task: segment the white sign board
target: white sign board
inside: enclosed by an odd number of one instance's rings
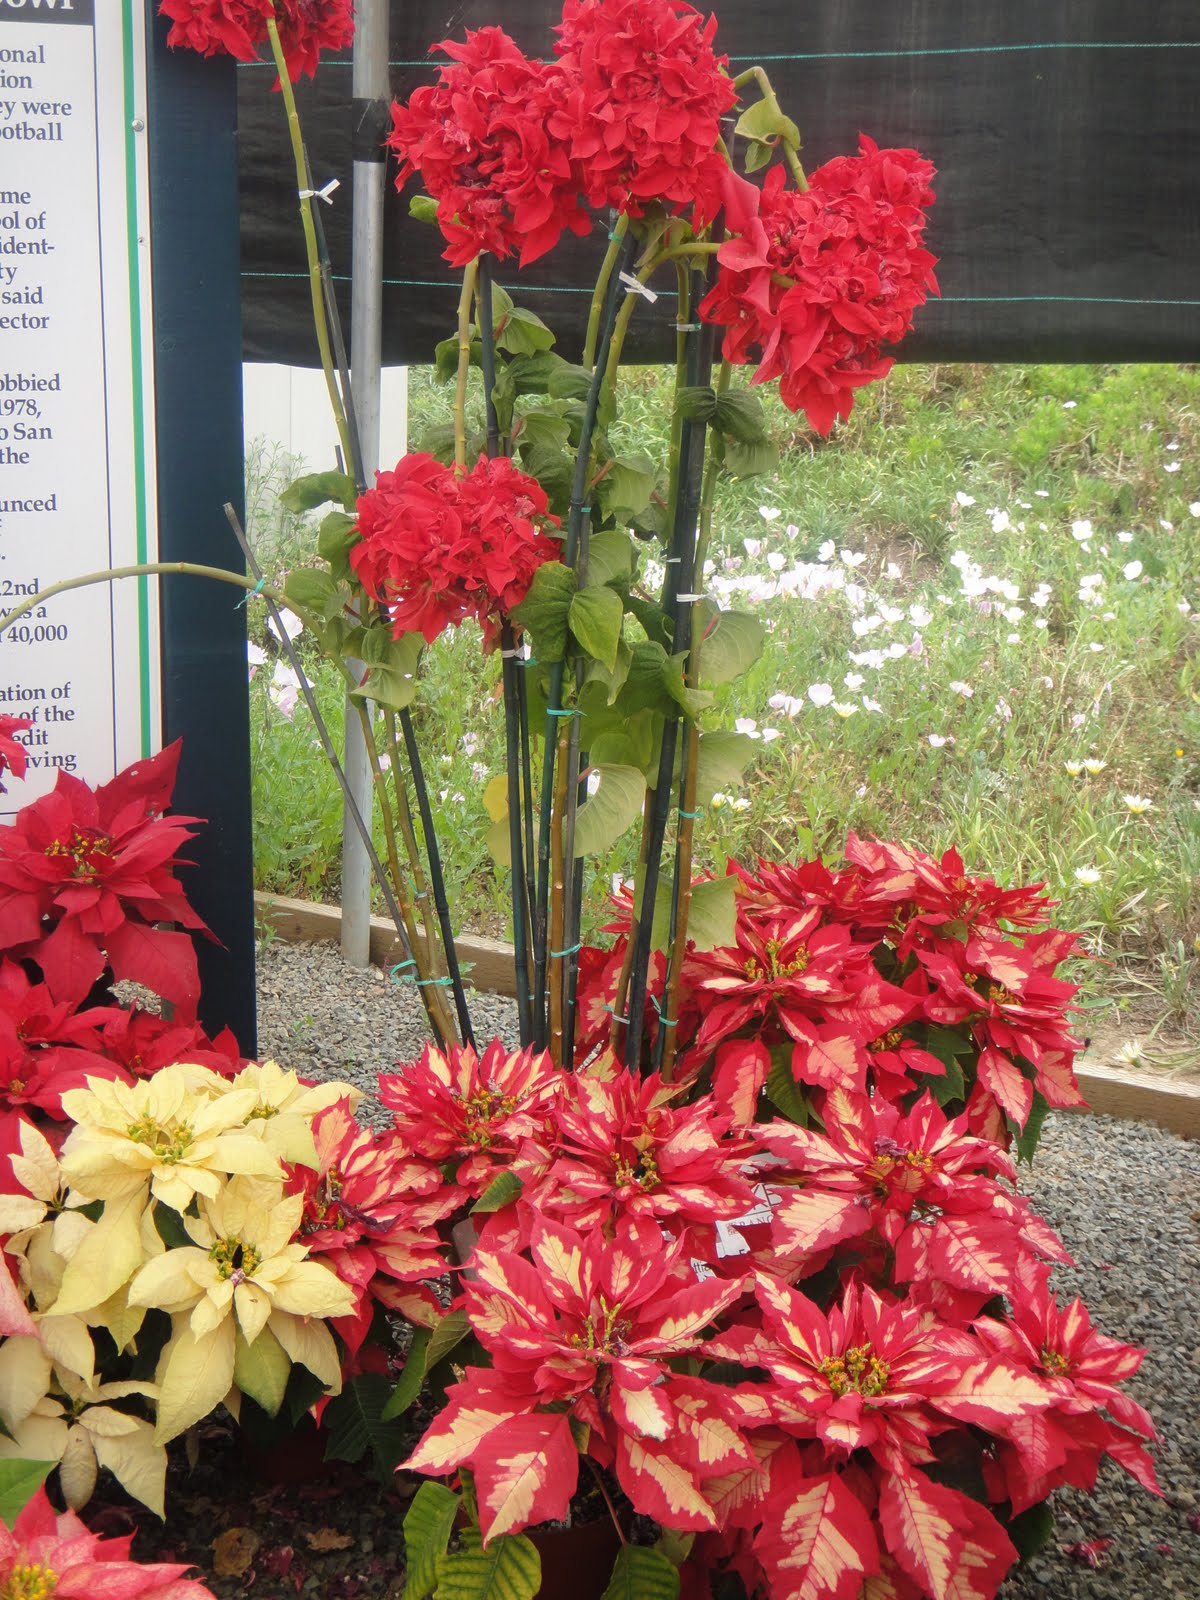
[[[0,0],[0,611],[7,611],[64,577],[157,559],[154,486],[153,387],[145,95],[145,21],[143,0]],[[51,788],[62,769],[98,784],[158,746],[160,717],[157,580],[141,578],[76,590],[39,605],[0,636],[0,711],[31,717],[27,779],[0,798],[0,818]]]

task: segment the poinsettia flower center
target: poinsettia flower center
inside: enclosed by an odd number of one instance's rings
[[[653,1154],[649,1151],[636,1152],[636,1159],[631,1159],[619,1151],[614,1158],[616,1184],[621,1187],[634,1186],[646,1191],[655,1187],[660,1183],[660,1174]]]
[[[254,1274],[263,1259],[253,1246],[236,1238],[218,1239],[210,1248],[209,1257],[217,1266],[219,1275],[223,1280],[235,1282],[235,1286]]]
[[[799,945],[788,961],[779,960],[783,942],[770,938],[765,944],[766,965],[761,964],[757,957],[751,956],[745,962],[745,975],[751,982],[772,981],[789,978],[804,973],[812,957],[806,945]]]
[[[94,881],[102,868],[112,856],[112,841],[110,837],[90,830],[74,829],[69,840],[55,840],[46,849],[45,854],[52,858],[70,857],[74,863],[73,876],[79,879]]]
[[[21,1562],[14,1565],[0,1590],[0,1600],[50,1600],[57,1588],[57,1574],[40,1562],[28,1563]]]
[[[340,1204],[342,1185],[342,1177],[338,1168],[333,1166],[323,1175],[320,1188],[313,1193],[301,1229],[301,1233],[309,1233],[326,1228],[345,1229],[347,1218],[341,1213]]]
[[[1044,1371],[1055,1376],[1064,1376],[1069,1373],[1071,1366],[1070,1359],[1062,1352],[1048,1348],[1043,1348],[1040,1354],[1041,1363]]]
[[[902,1028],[894,1028],[867,1045],[868,1051],[872,1053],[895,1050],[900,1044],[904,1037]]]
[[[827,1378],[834,1396],[839,1398],[853,1391],[867,1398],[877,1397],[886,1392],[890,1373],[890,1364],[879,1359],[868,1344],[850,1348],[841,1356],[830,1356],[821,1363],[820,1370]]]
[[[999,1007],[1011,1005],[1014,1001],[1014,996],[1008,989],[999,984],[990,984],[987,990],[987,997],[990,1003]]]
[[[570,1347],[584,1353],[597,1357],[608,1355],[623,1356],[627,1351],[629,1334],[632,1327],[627,1319],[621,1318],[619,1304],[611,1308],[601,1299],[599,1311],[588,1314],[580,1330],[568,1336],[567,1342]]]
[[[490,1124],[510,1117],[516,1109],[518,1102],[515,1096],[502,1094],[495,1086],[489,1086],[477,1089],[471,1096],[456,1097],[457,1103],[463,1107],[466,1125],[466,1137],[469,1142],[485,1146],[491,1142],[492,1135]]]
[[[163,1165],[174,1165],[187,1158],[194,1138],[194,1132],[189,1124],[183,1123],[171,1128],[165,1128],[146,1116],[141,1121],[130,1124],[126,1129],[127,1137],[137,1143],[148,1146]]]

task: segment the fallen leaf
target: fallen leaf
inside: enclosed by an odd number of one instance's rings
[[[234,1527],[219,1535],[212,1543],[214,1574],[223,1577],[242,1577],[249,1569],[261,1542],[260,1536],[254,1530],[243,1527]]]
[[[1104,1564],[1105,1554],[1114,1542],[1112,1538],[1098,1538],[1090,1541],[1080,1540],[1063,1546],[1063,1554],[1095,1570]]]
[[[331,1527],[323,1527],[312,1531],[304,1530],[302,1535],[311,1550],[318,1551],[328,1551],[349,1549],[356,1542],[351,1535],[344,1534]]]

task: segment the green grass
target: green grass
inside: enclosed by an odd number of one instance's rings
[[[709,581],[728,605],[760,611],[771,631],[762,660],[719,703],[726,724],[749,717],[764,736],[738,802],[714,807],[699,833],[701,859],[719,870],[726,857],[836,851],[848,828],[963,851],[970,866],[1009,881],[1045,879],[1063,903],[1059,921],[1084,931],[1099,961],[1085,974],[1090,994],[1113,1004],[1135,992],[1150,994],[1173,1029],[1197,1025],[1200,959],[1200,519],[1188,507],[1200,499],[1200,371],[1175,367],[902,367],[860,398],[850,423],[825,443],[765,394],[773,436],[784,452],[776,475],[722,485]],[[504,764],[494,661],[481,658],[478,634],[465,629],[428,652],[418,722],[444,829],[451,903],[458,925],[503,933],[507,890],[487,857],[482,787]],[[262,887],[323,898],[338,896],[340,804],[303,709],[289,722],[277,714],[265,690],[269,666],[255,680],[256,868]],[[620,442],[655,456],[665,450],[669,373],[643,367],[626,375]],[[412,433],[448,415],[448,394],[420,372],[411,376]],[[275,565],[302,559],[309,530],[271,520],[260,492]],[[316,673],[327,715],[340,726],[340,689],[325,669]],[[631,841],[595,866],[600,880],[630,867]],[[808,576],[806,592],[779,593],[782,570]],[[814,705],[809,686],[830,685],[836,705]],[[804,702],[794,715],[770,703],[780,693]],[[1152,809],[1135,816],[1124,795],[1149,796]],[[1067,771],[1083,759],[1105,763],[1095,775]],[[1085,546],[1072,529],[1087,519],[1094,533]],[[831,575],[818,590],[809,562]],[[1050,586],[1042,607],[1030,603],[1040,584]],[[856,664],[848,653],[885,652]]]

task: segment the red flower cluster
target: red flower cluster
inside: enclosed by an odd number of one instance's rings
[[[164,1563],[140,1564],[128,1559],[132,1535],[107,1541],[93,1534],[72,1511],[57,1514],[41,1488],[19,1513],[11,1530],[0,1522],[0,1593],[18,1600],[133,1600],[214,1600],[210,1590],[198,1581],[183,1576],[190,1570],[187,1564]]]
[[[769,170],[761,193],[730,172],[725,176],[727,214],[734,234],[719,251],[720,277],[699,308],[703,319],[725,326],[724,357],[745,363],[752,348],[760,350],[756,383],[779,378],[781,398],[792,411],[803,410],[818,433],[827,435],[835,419],[849,417],[855,389],[886,374],[893,362],[881,354],[881,345],[897,342],[910,328],[913,310],[938,288],[932,271],[936,259],[922,246],[926,209],[933,201],[931,164],[911,149],[880,150],[869,138],[860,135],[860,155],[836,158],[812,173],[807,192],[786,189],[783,168]]]
[[[268,38],[267,18],[275,15],[281,44],[293,83],[303,74],[314,75],[321,50],[343,50],[350,46],[354,33],[353,0],[160,0],[159,13],[172,21],[167,42],[173,48],[190,48],[205,56],[227,54],[241,61],[253,61]]]
[[[711,48],[718,24],[681,0],[566,0],[555,48],[566,77],[565,92],[550,117],[549,131],[567,150],[589,204],[598,209],[613,207],[637,218],[655,200],[678,211],[695,204],[695,226],[702,229],[719,209],[725,160],[715,148],[721,118],[738,100],[726,59]]]
[[[350,552],[351,565],[370,596],[386,605],[396,636],[419,630],[430,643],[447,627],[473,616],[487,627],[523,600],[537,568],[558,555],[558,546],[545,530],[559,524],[547,511],[547,495],[536,480],[520,471],[509,458],[481,459],[470,473],[444,466],[426,453],[404,456],[394,471],[377,473],[376,487],[363,493],[357,504],[359,541]]]
[[[33,726],[30,719],[0,713],[0,780],[8,769],[15,778],[22,779],[26,769],[27,756],[25,746],[13,736]],[[1,780],[0,793],[7,792]]]
[[[138,763],[95,791],[69,773],[60,772],[55,790],[26,807],[0,836],[0,952],[38,963],[53,1000],[79,1004],[108,965],[116,979],[137,981],[192,1015],[200,994],[195,953],[187,934],[161,930],[156,924],[171,921],[191,930],[205,927],[188,904],[174,873],[176,852],[192,834],[190,817],[162,817],[173,787],[180,751],[178,742],[153,758]]]
[[[564,230],[586,235],[592,225],[580,197],[596,208],[613,206],[636,218],[656,200],[679,211],[694,204],[697,227],[704,227],[718,209],[724,160],[716,151],[720,118],[738,98],[721,58],[711,48],[716,26],[681,0],[566,0],[553,63],[529,60],[503,30],[494,26],[468,33],[463,44],[446,41],[434,47],[452,58],[434,85],[417,88],[406,104],[393,104],[393,126],[387,142],[401,162],[398,189],[417,171],[437,207],[438,221],[448,245],[444,258],[461,267],[485,249],[500,259],[517,253],[523,266],[555,246]]]
[[[586,235],[591,221],[579,203],[577,173],[562,142],[551,137],[547,127],[551,110],[570,93],[566,77],[559,66],[528,60],[502,28],[488,27],[468,33],[463,45],[448,40],[435,47],[451,57],[454,64],[440,68],[438,83],[415,90],[407,105],[394,103],[388,145],[401,161],[397,189],[419,170],[427,193],[437,202],[439,226],[448,242],[445,259],[461,267],[485,249],[500,259],[518,252],[523,266],[555,246],[564,229]]]

